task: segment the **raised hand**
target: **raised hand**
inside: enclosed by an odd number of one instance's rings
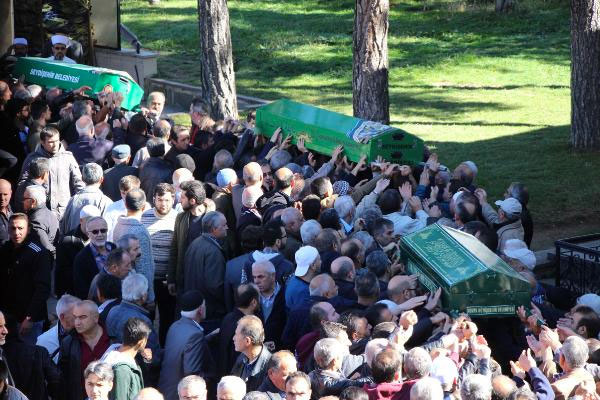
[[[441,287],[434,292],[436,293],[430,293],[427,303],[424,307],[430,311],[434,309],[438,304],[441,296],[442,291]]]
[[[526,371],[527,373],[532,368],[538,367],[535,361],[535,360],[531,354],[531,349],[526,349],[528,350],[523,350],[519,358],[518,362],[522,369]]]
[[[412,187],[409,181],[403,183],[401,187],[398,188],[399,191],[403,200],[407,201],[411,198],[412,194]]]
[[[411,206],[412,211],[416,213],[417,211],[422,210],[422,208],[421,199],[417,196],[412,196],[408,201],[410,206]]]
[[[426,294],[422,296],[416,296],[410,299],[399,305],[401,309],[406,310],[410,310],[415,308],[424,304],[427,299],[427,298]]]
[[[405,330],[409,328],[409,326],[416,325],[417,321],[418,323],[418,318],[415,312],[411,310],[407,311],[404,311],[401,315],[398,324],[404,328]]]
[[[526,373],[523,369],[519,364],[517,360],[517,362],[510,361],[511,373],[512,371],[513,376],[516,376],[522,379],[525,379],[526,375]]]
[[[479,188],[475,190],[474,194],[478,199],[481,205],[487,203],[487,195],[486,191],[482,188]]]
[[[429,170],[427,165],[426,164],[420,176],[419,183],[420,185],[427,186],[430,184],[430,177]]]
[[[380,194],[381,193],[389,186],[390,182],[390,180],[388,179],[380,179],[377,183],[375,188],[374,191],[376,194]]]

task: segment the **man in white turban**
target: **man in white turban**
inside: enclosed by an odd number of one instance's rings
[[[68,37],[61,35],[54,35],[51,37],[52,47],[52,51],[53,55],[47,58],[51,60],[66,62],[64,63],[76,64],[76,61],[66,56],[67,49],[70,45],[70,40]]]

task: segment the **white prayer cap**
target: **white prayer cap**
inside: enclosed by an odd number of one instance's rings
[[[28,43],[27,39],[18,37],[20,38],[14,38],[13,43],[13,45],[23,45],[27,46],[28,44]]]
[[[54,45],[58,44],[62,44],[69,48],[70,44],[70,39],[67,37],[63,35],[53,35],[51,38],[52,44]]]

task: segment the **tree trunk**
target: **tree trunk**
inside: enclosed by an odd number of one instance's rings
[[[513,6],[513,0],[495,0],[495,11],[498,12],[508,12]]]
[[[571,134],[570,141],[572,146],[577,149],[600,149],[600,14],[600,0],[571,0],[571,55],[572,59],[571,70]]]
[[[387,40],[388,28],[389,0],[356,0],[353,40],[353,108],[354,116],[364,119],[389,124],[388,62],[388,53]]]
[[[200,59],[202,95],[207,104],[211,106],[211,117],[216,120],[222,119],[226,117],[237,118],[238,116],[234,69],[233,62],[228,9],[226,0],[198,0],[199,26],[200,38],[201,60]]]

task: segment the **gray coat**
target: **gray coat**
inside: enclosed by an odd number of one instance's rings
[[[501,252],[508,240],[513,239],[524,240],[524,230],[520,219],[511,223],[500,223],[498,213],[492,208],[490,204],[486,203],[482,205],[482,213],[485,220],[492,227],[496,224],[497,231],[498,239],[498,245],[497,249]]]
[[[113,238],[114,242],[118,241],[120,237],[126,234],[133,234],[138,238],[140,246],[141,254],[140,258],[136,260],[134,268],[136,272],[144,275],[148,281],[148,297],[147,301],[152,304],[155,300],[154,287],[154,275],[155,267],[152,249],[151,239],[147,228],[137,219],[134,217],[119,216],[113,232]]]
[[[203,234],[191,243],[186,252],[184,260],[184,291],[193,290],[199,290],[205,298],[206,304],[207,319],[213,319],[222,318],[227,312],[225,303],[224,288],[224,281],[226,266],[226,260],[222,248],[215,238],[207,234]]]
[[[49,176],[47,186],[50,204],[50,210],[54,212],[60,220],[62,216],[71,196],[85,187],[81,177],[81,173],[78,164],[71,152],[65,150],[61,143],[57,153],[53,155],[49,153],[40,145],[35,152],[29,154],[24,161],[20,178],[19,183],[23,182],[29,178],[28,167],[32,160],[42,157],[49,159]]]
[[[72,197],[69,201],[61,221],[61,232],[68,232],[74,229],[79,225],[80,221],[79,215],[82,208],[86,205],[92,205],[98,208],[103,216],[103,214],[108,206],[114,202],[104,194],[98,187],[92,186],[87,186]]]
[[[189,375],[199,375],[205,378],[212,375],[215,364],[209,351],[203,329],[194,321],[183,316],[170,327],[167,335],[158,386],[161,393],[165,396],[165,400],[178,400],[177,385],[181,379]]]

